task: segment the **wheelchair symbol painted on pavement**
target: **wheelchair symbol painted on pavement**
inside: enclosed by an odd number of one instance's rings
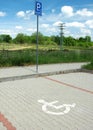
[[[53,105],[59,102],[58,101],[53,101],[53,102],[46,102],[45,100],[42,99],[38,100],[39,103],[42,103],[43,105],[42,105],[42,111],[44,111],[45,113],[47,113],[47,114],[51,114],[51,115],[64,115],[64,114],[67,114],[71,110],[71,108],[74,108],[77,105],[74,103],[73,104],[63,104],[63,105],[59,105],[59,106]],[[50,108],[53,109],[51,111],[47,109]],[[53,111],[52,111],[53,110]],[[55,111],[54,111],[55,110]]]

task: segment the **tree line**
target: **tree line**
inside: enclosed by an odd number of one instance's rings
[[[0,43],[6,43],[4,42],[9,43],[22,44],[26,43],[31,44],[35,44],[36,42],[36,32],[34,33],[30,36],[22,33],[16,34],[18,35],[14,38],[13,39],[10,35],[6,34],[1,34],[0,37]],[[76,38],[71,37],[73,36],[69,36],[67,37],[63,36],[62,39],[62,44],[65,46],[83,46],[87,47],[89,46],[93,46],[93,42],[91,41],[91,37],[89,36],[82,37]],[[39,38],[39,44],[44,45],[60,45],[61,40],[59,39],[61,39],[60,36],[56,35],[58,36],[45,36],[41,33],[39,32],[38,36]]]

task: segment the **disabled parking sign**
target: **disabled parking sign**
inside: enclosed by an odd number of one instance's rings
[[[42,16],[42,3],[38,1],[36,1],[35,6],[35,15]]]
[[[38,102],[43,104],[42,107],[42,111],[43,111],[48,114],[55,115],[62,115],[66,114],[70,112],[71,108],[73,108],[77,105],[75,103],[71,104],[63,104],[58,106],[54,104],[58,103],[58,101],[48,102],[47,102],[44,100],[40,99],[39,101],[38,99]],[[55,110],[59,110],[59,112],[53,111],[49,111],[48,108],[50,107]],[[63,110],[63,108],[64,108],[64,109]],[[61,110],[63,111],[60,111]]]

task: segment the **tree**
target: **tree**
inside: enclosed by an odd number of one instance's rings
[[[55,44],[56,42],[59,46],[60,42],[60,38],[57,34],[57,36],[53,37]]]
[[[2,34],[1,36],[0,34],[0,42],[5,42],[10,43],[12,39],[12,37],[11,36],[6,34]]]
[[[44,40],[43,34],[39,32],[38,33],[38,42],[39,44],[43,44]],[[36,40],[37,32],[36,32],[32,34],[31,37],[31,41],[32,43],[36,43]]]
[[[64,44],[67,46],[75,46],[76,44],[76,42],[74,38],[70,36],[69,37],[65,37],[64,40]]]
[[[79,42],[85,42],[85,38],[81,37],[79,38]]]
[[[91,37],[90,36],[86,36],[85,39],[86,42],[91,42]]]
[[[25,37],[26,36],[22,33],[18,33],[20,34],[17,34],[16,38],[14,40],[15,43],[19,43],[22,44],[26,42]]]

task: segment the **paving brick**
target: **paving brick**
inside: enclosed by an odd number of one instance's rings
[[[80,73],[72,73],[66,74],[56,75],[45,77],[32,78],[20,80],[4,82],[0,83],[0,114],[1,112],[4,116],[4,117],[8,119],[12,126],[16,128],[16,130],[93,130],[93,94],[86,91],[82,91],[82,89],[91,91],[92,93],[93,89],[93,74],[84,73],[78,72]],[[75,107],[71,107],[70,111],[69,112],[62,115],[55,115],[49,114],[45,111],[43,111],[42,107],[43,103],[41,103],[37,101],[41,99],[48,103],[59,101],[53,104],[56,106],[59,106],[65,104],[71,104],[75,103],[76,105]],[[61,108],[53,108],[50,104],[47,108],[48,111],[56,112],[56,113],[65,111],[65,107]],[[1,121],[0,126],[1,130],[6,130],[5,126],[4,128]],[[71,87],[68,85],[72,85],[76,87]],[[66,83],[67,85],[63,84],[61,83]],[[77,89],[77,87],[81,88],[81,89]],[[69,110],[69,108],[66,109]]]

